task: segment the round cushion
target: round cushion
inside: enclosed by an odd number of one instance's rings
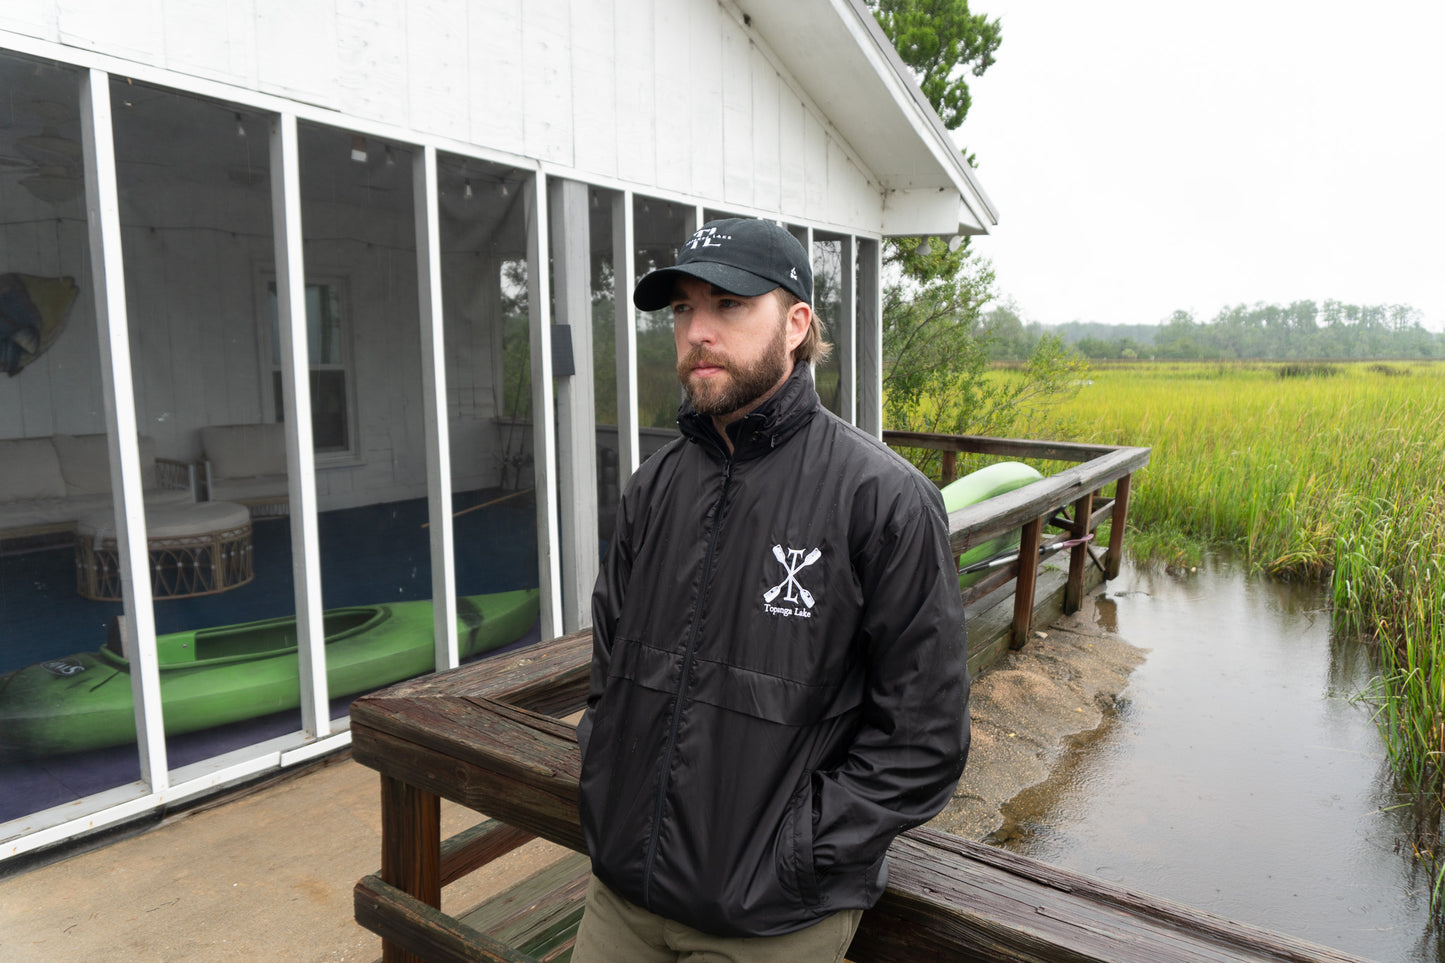
[[[232,502],[209,501],[205,502],[146,506],[147,537],[151,540],[199,535],[249,526],[250,514],[246,506]],[[116,539],[114,511],[105,510],[88,513],[77,520],[76,534],[92,536],[96,541]]]

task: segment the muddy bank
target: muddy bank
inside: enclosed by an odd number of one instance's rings
[[[1074,745],[1098,736],[1108,725],[1131,672],[1143,661],[1147,652],[1114,635],[1113,601],[1098,591],[1088,596],[1078,614],[1063,617],[1033,636],[1022,650],[1011,652],[974,682],[971,696],[972,740],[966,772],[951,804],[931,823],[934,827],[969,839],[982,840],[1004,828],[1010,801],[1045,781]]]

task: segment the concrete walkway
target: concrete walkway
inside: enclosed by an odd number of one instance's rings
[[[135,836],[0,880],[0,959],[8,963],[115,960],[134,961],[368,961],[380,958],[380,941],[353,922],[352,887],[360,877],[377,871],[380,864],[379,782],[376,773],[344,757],[256,791],[177,816]],[[536,841],[445,890],[443,908],[455,913],[553,860],[564,851],[543,841]],[[443,802],[444,835],[477,822],[476,814]]]
[[[118,960],[123,961],[372,961],[380,958],[380,941],[353,921],[352,886],[380,867],[380,795],[378,774],[345,756],[246,791],[225,795],[140,833],[0,880],[0,963]],[[976,680],[973,688],[974,740],[961,792],[935,826],[976,840],[999,826],[1001,803],[1040,780],[1061,757],[1069,734],[1094,730],[1142,654],[1114,635],[1110,621],[1095,611],[1096,591],[1075,616],[1054,617],[1052,626]],[[444,889],[443,909],[455,915],[555,860],[566,851],[549,843],[535,841]],[[454,834],[480,820],[474,812],[442,801],[443,836]]]

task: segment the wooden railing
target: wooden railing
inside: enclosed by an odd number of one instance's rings
[[[951,481],[956,471],[956,456],[961,453],[1019,459],[1072,462],[1074,466],[1017,489],[949,514],[950,543],[956,556],[984,541],[1009,531],[1022,530],[1017,558],[963,590],[965,606],[1011,582],[1015,582],[1014,613],[1010,645],[1015,648],[1025,643],[1032,623],[1040,560],[1065,545],[1070,552],[1063,611],[1077,611],[1084,596],[1086,565],[1097,564],[1106,580],[1117,576],[1122,559],[1132,474],[1147,465],[1151,449],[974,436],[885,431],[882,440],[895,447],[937,450],[943,454],[943,482]],[[1104,521],[1111,521],[1109,542],[1102,561],[1089,540]],[[1046,539],[1046,526],[1059,531]],[[1114,485],[1113,495],[1105,497],[1105,488]]]
[[[354,756],[382,774],[382,871],[355,884],[355,917],[360,924],[383,938],[384,961],[531,963],[567,959],[581,909],[587,861],[571,855],[527,881],[494,897],[477,912],[454,915],[440,911],[442,887],[536,836],[580,852],[583,845],[576,805],[580,762],[575,727],[559,718],[580,709],[585,698],[591,649],[590,633],[583,632],[383,690],[355,701],[351,711]],[[923,827],[902,835],[890,847],[890,882],[879,904],[865,913],[847,957],[854,963],[922,963],[926,961],[1002,961],[1100,963],[1287,961],[1294,963],[1364,963],[1344,954],[1203,913]],[[445,842],[439,838],[441,797],[488,814],[493,818]],[[511,936],[535,917],[528,941]],[[488,925],[502,915],[507,926]]]
[[[494,961],[516,963],[567,959],[581,907],[586,858],[571,855],[471,912],[455,916],[440,911],[442,887],[538,836],[580,853],[583,847],[576,804],[580,761],[574,725],[562,720],[585,704],[591,635],[586,631],[363,696],[351,706],[353,756],[382,775],[382,871],[355,884],[356,920],[383,938],[384,961]],[[1199,912],[922,827],[898,838],[890,849],[891,880],[879,904],[865,914],[848,956],[855,963],[918,963],[923,960],[998,961],[1278,961],[1344,963],[1346,955]],[[951,542],[956,554],[1008,530],[1022,530],[1021,553],[965,591],[966,604],[1016,581],[1011,641],[1020,645],[1030,629],[1041,555],[1062,544],[1071,551],[1063,607],[1068,612],[1080,605],[1088,563],[1097,564],[1106,578],[1119,572],[1132,473],[1148,463],[1149,450],[974,437],[885,432],[888,444],[942,451],[946,476],[959,452],[1072,462],[1064,471],[949,515]],[[440,803],[444,797],[492,818],[449,840],[440,840]],[[1087,539],[1103,521],[1112,521],[1110,543],[1101,562]]]

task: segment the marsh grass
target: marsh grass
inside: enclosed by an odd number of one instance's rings
[[[1285,363],[1275,368],[1276,375],[1280,378],[1315,377],[1332,377],[1338,375],[1341,369],[1337,365],[1325,363]]]
[[[1372,705],[1399,782],[1434,816],[1422,819],[1417,851],[1435,875],[1435,907],[1445,917],[1445,857],[1439,837],[1439,812],[1445,804],[1445,477],[1445,363],[1295,365],[1210,363],[1113,364],[1092,369],[1092,382],[1062,406],[1058,423],[1072,425],[1075,440],[1152,447],[1151,462],[1134,485],[1129,518],[1131,553],[1175,565],[1195,562],[1203,545],[1235,548],[1254,567],[1275,577],[1328,580],[1338,627],[1371,635],[1380,643],[1380,678],[1364,696]]]

